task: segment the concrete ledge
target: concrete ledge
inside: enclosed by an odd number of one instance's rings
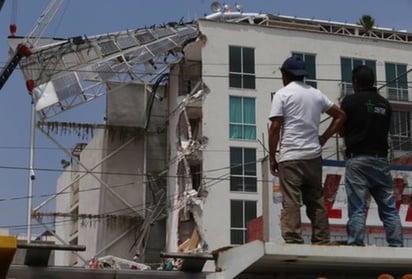
[[[32,242],[30,243],[19,243],[17,244],[17,248],[22,249],[36,249],[55,250],[74,251],[84,251],[86,250],[86,246],[82,245],[61,245],[45,243],[40,243]]]
[[[193,273],[177,271],[166,271],[148,270],[144,271],[136,270],[110,270],[90,269],[71,267],[32,267],[21,265],[11,265],[8,278],[29,279],[51,278],[56,279],[74,279],[72,278],[81,279],[157,279],[161,278],[174,279],[205,279],[207,274],[203,273]]]
[[[38,242],[32,242],[28,243],[20,242],[16,244],[18,249],[25,249],[26,253],[24,259],[24,264],[30,266],[40,266],[44,267],[48,265],[50,256],[52,251],[58,250],[67,251],[86,251],[86,247],[83,245],[58,245],[50,243]]]
[[[382,247],[368,246],[364,247],[350,246],[322,246],[310,245],[265,243],[265,251],[264,256],[251,265],[245,272],[248,273],[257,273],[274,274],[278,273],[295,274],[302,273],[319,275],[320,273],[327,274],[340,274],[350,276],[366,274],[373,276],[382,273],[389,273],[400,276],[411,271],[412,261],[412,248],[402,248]]]

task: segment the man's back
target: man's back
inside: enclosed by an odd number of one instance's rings
[[[274,117],[278,116],[283,117],[282,136],[280,147],[280,156],[279,161],[302,159],[311,159],[320,156],[321,152],[321,148],[318,137],[320,119],[320,115],[327,110],[333,105],[320,91],[302,82],[290,82],[286,87],[281,89],[275,94],[271,113],[269,117]]]
[[[377,89],[373,86],[375,82],[375,74],[372,69],[363,64],[352,69],[352,84],[355,94],[347,96],[342,102],[341,107],[346,113],[347,118],[342,132],[345,138],[347,160],[345,168],[345,190],[347,195],[348,209],[348,219],[347,223],[348,245],[365,246],[365,220],[369,201],[369,197],[373,197],[377,204],[380,218],[383,223],[387,242],[389,246],[398,247],[403,247],[402,224],[396,206],[393,183],[387,156],[388,148],[388,135],[392,111],[389,102],[377,93]]]
[[[344,125],[344,135],[346,147],[346,155],[349,156],[352,154],[371,154],[386,157],[388,148],[388,134],[390,126],[390,121],[392,112],[391,107],[388,101],[377,93],[376,88],[369,88],[371,89],[364,90],[352,95],[346,96],[342,102],[341,107],[347,114],[347,119]]]

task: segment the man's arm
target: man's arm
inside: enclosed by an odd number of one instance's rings
[[[278,165],[276,159],[276,151],[278,144],[280,136],[280,130],[282,125],[283,119],[282,117],[274,117],[269,120],[271,120],[271,124],[269,130],[269,152],[270,168],[272,175],[278,175]]]
[[[346,119],[346,115],[344,111],[334,104],[331,108],[326,111],[326,113],[332,117],[333,119],[329,126],[328,127],[325,131],[319,138],[320,145],[322,146],[326,143],[328,139],[338,132],[342,132],[343,126],[344,123]]]
[[[346,114],[347,108],[346,110],[347,106],[347,103],[346,105],[347,101],[346,96],[342,101],[340,105],[340,107]],[[338,133],[340,137],[344,137],[345,132],[344,125],[343,125],[339,131],[338,132]]]

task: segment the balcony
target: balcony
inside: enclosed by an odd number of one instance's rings
[[[405,102],[409,102],[408,89],[408,88],[389,87],[386,87],[386,98],[391,101],[398,101]]]
[[[409,99],[409,92],[408,88],[392,87],[386,86],[388,85],[378,86],[378,90],[381,95],[390,101],[391,104],[395,106],[395,108],[412,108],[412,103]],[[354,94],[353,87],[350,82],[340,82],[341,95],[341,99],[347,95]]]

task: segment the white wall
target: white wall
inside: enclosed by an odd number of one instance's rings
[[[79,220],[78,245],[86,245],[86,251],[79,254],[87,261],[95,256],[99,257],[109,255],[130,259],[134,256],[136,250],[130,249],[135,240],[135,233],[137,221],[129,219],[126,216],[145,216],[145,192],[144,175],[145,171],[144,162],[145,155],[144,151],[145,145],[144,135],[141,130],[143,115],[146,103],[142,86],[126,86],[119,91],[108,97],[108,122],[119,129],[97,130],[94,137],[80,154],[80,161],[87,169],[79,166],[80,176],[89,170],[94,174],[88,174],[80,180],[79,205],[79,214],[100,215],[100,218],[83,218]],[[70,212],[70,200],[63,197],[57,201],[57,211]],[[57,233],[65,238],[69,240],[70,227],[62,227]],[[66,185],[72,178],[63,173],[58,182],[59,186]],[[120,218],[103,218],[103,214],[118,216]],[[131,126],[137,129],[127,130],[118,126]],[[129,144],[121,148],[123,144],[130,140]]]
[[[64,172],[58,179],[56,189],[57,196],[56,197],[56,212],[70,212],[71,208],[71,188],[65,189],[72,181],[72,167],[71,165],[64,169],[68,172]],[[60,241],[56,239],[56,244],[68,244],[67,242],[69,241],[71,228],[71,218],[65,217],[56,217],[55,222],[55,230],[56,234],[66,241],[66,243],[60,243]],[[63,251],[55,251],[55,265],[61,265],[65,266],[69,265],[71,252]]]
[[[292,52],[302,52],[316,55],[318,87],[334,102],[338,104],[340,93],[339,85],[341,78],[340,57],[350,57],[377,60],[377,78],[381,85],[385,79],[384,62],[406,63],[411,64],[412,60],[410,53],[412,45],[399,42],[382,41],[377,39],[357,38],[348,36],[290,30],[239,24],[213,22],[204,20],[200,20],[199,24],[201,32],[206,36],[206,44],[202,49],[203,79],[210,88],[210,93],[206,98],[203,105],[203,134],[209,138],[209,142],[204,153],[203,172],[213,169],[222,169],[214,172],[210,176],[227,178],[217,183],[207,182],[214,185],[210,187],[204,210],[204,225],[207,229],[208,242],[211,249],[230,244],[230,199],[249,199],[258,201],[258,217],[261,213],[261,201],[259,193],[230,193],[228,176],[230,163],[229,152],[229,146],[254,147],[258,150],[258,159],[264,156],[262,145],[256,141],[229,141],[229,95],[256,97],[256,104],[257,138],[261,140],[267,148],[268,133],[267,128],[269,123],[268,116],[270,109],[270,93],[282,87],[281,74],[278,69],[286,58],[290,56]],[[229,45],[255,48],[256,78],[256,90],[231,89],[228,85],[228,76],[229,66],[228,49]],[[323,156],[334,158],[336,152],[335,139],[330,140],[324,150]],[[329,121],[321,125],[321,130],[326,129]],[[258,164],[258,181],[261,176],[260,164]]]
[[[101,189],[99,184],[96,179],[89,175],[85,175],[80,181],[79,202],[79,214],[99,214],[101,205]],[[98,241],[97,237],[98,227],[95,222],[94,224],[92,219],[85,219],[83,223],[80,221],[81,224],[79,228],[78,239],[78,245],[86,245],[86,251],[79,254],[86,259],[91,259],[96,253]],[[103,131],[99,131],[94,137],[85,149],[81,153],[80,159],[83,164],[90,169],[97,163],[101,161],[103,156],[102,152],[102,148],[104,140],[104,135]],[[94,172],[99,173],[103,171],[102,166],[101,165],[93,169]],[[85,171],[81,167],[80,170]],[[101,174],[96,176],[101,177]]]

